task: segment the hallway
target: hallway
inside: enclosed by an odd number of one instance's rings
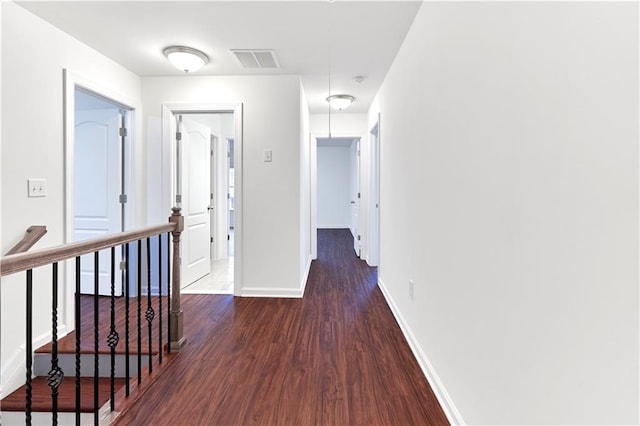
[[[187,343],[182,352],[146,394],[127,412],[120,417],[118,424],[225,425],[406,425],[449,424],[376,284],[376,270],[355,257],[349,230],[319,230],[318,235],[318,260],[313,262],[304,299],[235,298],[227,295],[183,295],[183,304]]]

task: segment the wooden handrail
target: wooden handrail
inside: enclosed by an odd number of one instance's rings
[[[4,255],[10,255],[18,253],[26,252],[42,238],[47,232],[46,226],[40,225],[35,225],[29,227],[26,231],[25,236],[12,248]]]
[[[84,241],[71,243],[55,247],[8,255],[0,259],[0,276],[4,276],[61,261],[115,246],[142,239],[162,233],[175,231],[177,225],[174,221],[170,223],[142,228],[136,230],[119,233]]]

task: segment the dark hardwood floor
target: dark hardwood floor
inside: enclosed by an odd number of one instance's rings
[[[203,295],[184,295],[185,331],[188,343],[157,380],[118,420],[119,425],[438,425],[449,424],[376,284],[376,271],[355,257],[349,230],[321,230],[318,235],[319,257],[312,265],[304,299],[235,298],[231,296]]]

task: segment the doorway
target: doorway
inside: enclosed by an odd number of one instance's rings
[[[75,86],[73,92],[74,97],[72,138],[73,148],[73,179],[70,189],[73,195],[71,241],[81,241],[124,231],[127,217],[127,185],[125,169],[127,162],[128,129],[130,125],[130,115],[131,109],[81,86]],[[98,295],[112,295],[110,275],[111,254],[107,249],[99,252],[98,285]],[[82,294],[95,294],[94,257],[89,255],[81,256],[80,273],[80,286]],[[123,284],[121,276],[116,276],[113,291],[114,296],[122,295]],[[119,266],[123,256],[121,250],[115,250],[114,264]]]
[[[356,256],[360,256],[360,228],[359,223],[360,217],[360,137],[317,137],[315,147],[315,184],[312,182],[312,202],[316,202],[315,211],[315,226],[312,225],[312,233],[319,229],[349,229],[353,237],[353,245]]]
[[[196,294],[239,294],[238,280],[239,245],[240,224],[238,219],[239,201],[238,151],[241,146],[238,142],[240,126],[239,106],[231,107],[191,108],[184,105],[166,105],[163,119],[173,123],[174,130],[169,130],[168,138],[172,136],[176,157],[173,162],[180,158],[180,172],[174,171],[178,178],[173,184],[174,200],[180,203],[185,222],[181,245],[183,264],[181,280],[181,292]],[[180,133],[181,141],[176,141],[176,133]]]

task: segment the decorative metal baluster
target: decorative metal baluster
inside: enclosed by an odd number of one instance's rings
[[[162,316],[162,234],[158,234],[158,272],[159,294],[159,299],[158,297],[159,305],[159,363],[163,363],[163,343],[162,339],[163,335],[162,330],[163,325]]]
[[[167,313],[168,311],[167,320],[167,353],[171,353],[171,314],[170,316],[171,308],[171,277],[170,273],[171,269],[171,233],[167,233],[167,249],[168,253],[167,258],[167,283],[168,281],[167,290]]]
[[[130,311],[129,303],[130,299],[130,256],[129,258],[130,250],[130,243],[126,243],[125,248],[125,321],[125,373],[126,377],[125,386],[125,393],[128,398],[130,391],[130,342],[129,344],[130,336],[130,327],[129,323]]]
[[[141,333],[141,317],[142,313],[141,302],[141,293],[142,285],[141,287],[142,255],[141,253],[142,249],[142,244],[141,240],[138,240],[137,245],[137,306],[138,310],[137,321],[137,364],[138,384],[141,384],[142,374]]]
[[[81,357],[80,353],[81,337],[81,260],[80,256],[77,255],[75,265],[75,425],[80,426],[80,419],[81,413],[80,409],[81,405]]]
[[[26,271],[26,385],[25,383],[26,391],[25,424],[31,426],[32,418],[32,363],[33,359],[32,348],[32,330],[33,326],[32,322],[33,286],[33,279],[32,270],[30,269]]]
[[[151,256],[150,237],[146,237],[146,245],[147,253],[146,251],[147,265],[147,309],[145,313],[145,318],[148,324],[148,350],[149,370],[150,374],[153,370],[152,365],[152,322],[155,316],[154,308],[153,310],[152,306],[151,285]]]
[[[48,373],[47,382],[51,389],[52,401],[52,425],[58,425],[58,390],[64,378],[64,374],[59,366],[58,353],[58,339],[57,335],[58,319],[58,262],[52,264],[52,342],[51,365],[51,369]]]
[[[107,339],[108,346],[110,347],[110,359],[111,363],[110,376],[110,407],[111,411],[115,411],[115,349],[119,341],[119,335],[116,330],[115,321],[115,247],[111,247],[111,283],[110,318],[110,332]]]
[[[99,252],[95,252],[94,255],[94,424],[98,425],[99,419],[99,341],[99,329],[98,331],[99,323]]]

